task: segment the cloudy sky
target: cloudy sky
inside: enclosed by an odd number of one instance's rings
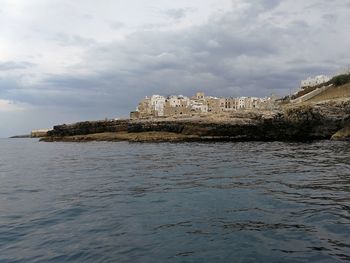
[[[175,0],[73,0],[0,0],[0,137],[16,134],[26,133],[35,128],[49,128],[58,123],[126,116],[146,94],[178,94],[191,95],[200,89],[209,95],[222,96],[268,96],[272,93],[286,95],[297,88],[301,79],[317,74],[332,74],[350,63],[350,0]]]

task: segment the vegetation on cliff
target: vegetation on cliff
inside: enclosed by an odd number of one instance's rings
[[[350,84],[350,74],[340,74],[342,75],[338,75],[332,78],[327,82],[315,86],[309,87],[307,87],[300,91],[296,94],[292,96],[291,95],[291,99],[295,99],[313,91],[324,86],[330,86],[330,85],[334,88],[336,88],[346,84]]]
[[[339,75],[332,78],[327,85],[332,84],[337,87],[338,86],[344,85],[345,84],[350,83],[350,74],[341,74],[343,75]]]

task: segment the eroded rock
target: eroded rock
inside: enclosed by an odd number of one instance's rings
[[[349,125],[345,127],[334,134],[331,138],[332,140],[341,141],[350,141],[350,125]]]
[[[343,100],[339,101],[332,101],[315,104],[288,107],[283,110],[266,111],[262,112],[256,111],[242,111],[234,112],[229,115],[219,116],[211,115],[200,118],[176,119],[121,120],[91,121],[83,122],[67,125],[58,125],[48,132],[48,136],[52,138],[103,133],[112,133],[125,132],[135,134],[153,132],[179,134],[179,138],[188,138],[188,136],[194,136],[200,140],[236,140],[243,141],[252,140],[271,141],[275,140],[286,141],[298,141],[320,139],[329,139],[338,131],[350,124],[350,100]],[[334,135],[336,139],[338,135]]]

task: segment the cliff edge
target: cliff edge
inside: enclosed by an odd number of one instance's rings
[[[118,120],[81,122],[68,125],[58,125],[48,132],[48,136],[41,140],[46,141],[87,141],[91,140],[118,141],[122,140],[131,141],[253,141],[303,141],[319,139],[331,139],[334,134],[350,124],[350,99],[327,101],[305,105],[289,105],[280,110],[268,111],[238,111],[223,115],[211,115],[199,117],[176,119],[170,119]]]

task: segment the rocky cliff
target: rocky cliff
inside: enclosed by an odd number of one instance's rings
[[[90,121],[80,122],[72,124],[66,124],[54,126],[52,130],[48,131],[48,137],[61,137],[65,136],[84,135],[97,133],[112,132],[116,132],[127,131],[129,123],[129,120],[108,120],[104,121]]]
[[[334,140],[342,140],[346,141],[344,140],[350,141],[350,125],[347,125],[347,126],[340,130],[336,133],[333,135],[331,139]]]
[[[339,101],[325,102],[312,105],[292,106],[279,110],[267,112],[239,112],[233,113],[223,118],[214,116],[209,117],[186,119],[121,120],[86,122],[77,123],[69,125],[58,125],[48,132],[48,141],[64,139],[69,140],[69,136],[79,136],[83,135],[104,133],[113,134],[124,133],[124,135],[117,137],[113,135],[113,140],[129,140],[125,133],[130,134],[129,138],[141,138],[134,135],[144,133],[157,134],[156,139],[143,136],[144,140],[160,140],[159,132],[165,136],[169,132],[172,142],[177,135],[179,140],[233,140],[237,141],[256,140],[271,141],[275,140],[288,141],[299,141],[319,139],[329,139],[338,131],[350,124],[350,100]],[[103,139],[108,141],[108,136],[98,136]],[[94,137],[85,137],[85,141]]]

